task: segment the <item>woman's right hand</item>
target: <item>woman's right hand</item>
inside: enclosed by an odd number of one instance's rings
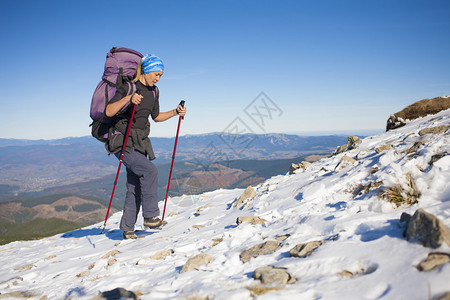
[[[139,105],[140,104],[143,97],[143,96],[137,93],[133,93],[130,97],[130,102],[136,105]]]

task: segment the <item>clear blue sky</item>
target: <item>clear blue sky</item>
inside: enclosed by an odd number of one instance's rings
[[[5,1],[0,2],[1,45],[0,50],[0,99],[3,112],[0,138],[48,139],[89,135],[89,108],[92,94],[102,75],[106,53],[112,46],[123,46],[160,56],[165,64],[165,73],[159,85],[161,110],[173,109],[182,98],[187,101],[188,115],[182,125],[181,135],[223,131],[235,127],[256,133],[273,132],[293,133],[297,132],[344,131],[383,129],[389,115],[420,99],[450,94],[450,1],[444,0],[308,1],[301,0],[293,1],[93,1]],[[266,112],[263,126],[257,126],[257,116],[245,113],[260,106],[262,99],[256,98],[262,91],[269,97],[272,110]],[[177,117],[164,123],[152,124],[152,136],[175,136]]]

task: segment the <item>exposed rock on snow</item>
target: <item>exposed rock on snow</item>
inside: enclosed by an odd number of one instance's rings
[[[282,242],[286,240],[286,239],[290,237],[290,234],[285,234],[283,235],[278,236],[274,239],[277,241]]]
[[[261,267],[256,269],[253,276],[256,279],[261,281],[261,283],[266,284],[288,284],[295,283],[296,279],[289,274],[286,269],[286,268],[268,266],[266,267]]]
[[[209,263],[214,259],[211,255],[202,253],[188,259],[188,260],[183,267],[180,272],[181,273],[187,272],[189,271],[196,270],[199,266],[208,264]]]
[[[200,207],[199,206],[194,214],[194,216],[198,216],[206,210],[210,208],[211,207],[213,207],[209,204],[205,204],[207,205],[204,205]]]
[[[418,118],[427,116],[428,115],[437,114],[437,113],[450,108],[450,99],[447,97],[439,97],[431,99],[424,99],[416,102],[408,106],[401,111],[391,115],[387,121],[386,130],[387,131],[401,127],[405,126],[407,124],[407,120],[414,120]]]
[[[256,196],[256,191],[252,186],[248,186],[238,199],[233,203],[232,207],[236,207],[240,206],[244,207],[247,203],[249,201],[254,197]]]
[[[110,258],[108,257],[114,256],[120,253],[120,251],[116,250],[112,250],[110,251],[101,257],[103,259]]]
[[[240,260],[244,263],[248,262],[251,258],[253,258],[257,257],[261,255],[265,255],[270,254],[276,251],[281,247],[281,243],[277,241],[266,241],[266,242],[256,245],[244,251],[240,254]]]
[[[438,248],[444,243],[450,246],[450,229],[440,220],[433,215],[424,211],[423,209],[418,209],[410,219],[407,224],[405,235],[408,240],[421,242],[424,247]]]
[[[337,147],[336,151],[332,154],[336,155],[345,152],[355,149],[358,149],[360,143],[361,145],[362,141],[359,137],[355,136],[349,136],[348,138],[348,142],[345,144],[341,146]]]
[[[352,165],[356,163],[357,161],[351,157],[344,155],[336,166],[334,170],[335,171],[339,171],[346,168],[347,167]]]
[[[323,244],[323,241],[313,241],[311,242],[310,242],[298,244],[288,252],[291,257],[297,257],[304,258],[313,254],[315,250]]]
[[[393,146],[389,144],[386,144],[375,148],[375,152],[378,153],[380,153],[386,150],[389,150],[393,148]]]
[[[417,266],[418,270],[423,271],[430,271],[435,269],[442,265],[447,263],[450,262],[450,254],[444,253],[430,253],[426,259],[424,260]]]
[[[238,225],[244,223],[246,223],[252,225],[264,224],[268,221],[266,220],[256,216],[243,216],[237,218],[237,222],[236,222]]]
[[[127,289],[121,288],[117,288],[112,290],[103,292],[99,295],[93,298],[92,300],[111,300],[115,299],[132,300],[136,300],[140,299],[134,292],[126,290]]]
[[[408,149],[405,153],[408,154],[415,153],[421,146],[426,144],[429,141],[425,140],[420,140],[422,141],[415,142],[413,146]]]
[[[450,300],[450,291],[446,293],[445,293],[433,298],[433,300]]]
[[[14,268],[14,270],[18,272],[22,272],[30,270],[35,267],[34,265],[30,264],[25,264],[27,265],[22,265],[18,267]]]
[[[433,155],[428,163],[430,165],[431,165],[440,159],[450,154],[446,152],[442,152],[444,153],[441,153]]]
[[[448,130],[450,129],[450,125],[441,125],[443,126],[438,126],[434,127],[426,128],[419,131],[419,135],[422,136],[429,134],[440,134],[444,133]]]
[[[289,169],[289,174],[294,174],[295,171],[301,169],[299,170],[305,171],[311,164],[310,162],[306,161],[302,161],[301,163],[295,164],[297,163],[292,163]]]

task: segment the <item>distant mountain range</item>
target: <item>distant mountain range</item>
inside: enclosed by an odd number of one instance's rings
[[[91,137],[74,137],[52,140],[30,140],[0,139],[0,199],[7,194],[10,195],[18,192],[37,191],[47,188],[70,184],[83,182],[113,174],[117,171],[118,161],[114,156],[108,156],[103,144]],[[200,135],[188,135],[179,137],[176,155],[176,162],[189,161],[205,167],[215,163],[241,159],[255,159],[262,160],[285,159],[303,156],[310,154],[330,153],[339,145],[346,144],[347,136],[302,136],[282,134],[247,135],[226,135],[222,133],[212,133]],[[171,161],[174,142],[174,138],[155,137],[151,139],[157,158],[154,163],[158,165],[165,164]]]
[[[84,182],[114,174],[117,170],[118,160],[113,156],[108,156],[103,144],[91,137],[74,137],[52,140],[30,140],[0,139],[0,199],[19,193],[42,190],[48,188]],[[321,154],[333,152],[336,147],[343,144],[347,141],[347,136],[301,136],[281,134],[248,135],[225,135],[221,133],[213,133],[200,135],[189,135],[179,137],[176,155],[176,162],[191,162],[205,169],[215,163],[225,164],[234,160],[259,160],[290,159],[311,154]],[[167,138],[155,137],[151,139],[157,158],[153,162],[158,165],[168,164],[171,160],[174,142],[174,138]]]

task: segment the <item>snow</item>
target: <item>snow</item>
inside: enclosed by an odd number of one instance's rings
[[[429,162],[434,154],[450,153],[450,134],[418,136],[419,129],[450,124],[450,109],[435,115],[411,121],[404,127],[364,139],[359,148],[318,161],[304,171],[274,177],[255,187],[257,194],[245,208],[233,208],[232,204],[242,193],[244,189],[226,190],[222,189],[200,195],[169,198],[166,219],[169,223],[161,230],[143,230],[141,215],[136,227],[139,240],[123,240],[119,225],[121,211],[110,217],[105,234],[101,234],[103,223],[40,240],[14,242],[0,247],[0,294],[26,292],[33,300],[45,296],[49,299],[90,299],[102,292],[122,287],[140,294],[141,299],[186,299],[193,296],[214,299],[253,299],[247,287],[260,283],[251,277],[255,269],[264,266],[284,267],[297,281],[257,297],[264,299],[424,299],[450,291],[450,262],[430,272],[421,272],[415,267],[431,252],[450,252],[450,246],[444,244],[438,249],[427,248],[418,243],[408,242],[403,236],[404,225],[399,220],[402,212],[413,214],[419,207],[433,214],[450,227],[450,155],[444,156],[430,166]],[[399,184],[407,189],[407,173],[413,178],[421,195],[417,205],[397,207],[379,197],[380,188]],[[282,242],[282,247],[272,254],[258,256],[245,263],[240,262],[239,254],[250,247],[286,234],[291,235]],[[304,258],[289,257],[289,250],[298,244],[316,240],[325,241],[311,256]],[[179,272],[188,259],[200,253],[210,254],[215,260],[193,271]],[[238,216],[257,216],[268,221],[264,225],[235,224]],[[372,189],[367,193],[354,194],[355,188],[382,181],[382,187]],[[355,158],[356,162],[341,169],[335,168],[344,155]],[[419,141],[424,142],[415,155],[406,155],[405,151]],[[164,259],[156,259],[150,257],[163,250],[173,250]],[[377,154],[373,149],[386,144],[392,144],[393,148]],[[338,274],[345,271],[357,274],[350,278]]]

